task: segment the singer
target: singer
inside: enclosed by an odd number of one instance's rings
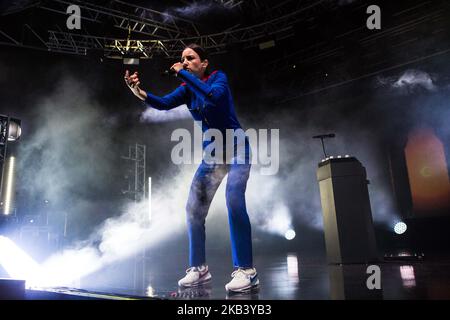
[[[245,147],[245,164],[239,164],[235,161],[210,164],[203,160],[195,173],[191,186],[186,208],[190,252],[189,259],[189,267],[186,271],[186,275],[178,282],[179,286],[186,287],[198,286],[211,281],[211,275],[206,262],[205,249],[205,220],[212,200],[223,178],[228,174],[226,189],[226,200],[230,231],[233,264],[235,268],[231,275],[231,281],[225,285],[225,289],[230,292],[247,292],[259,285],[258,275],[253,265],[251,226],[245,203],[245,192],[250,170],[250,146],[246,138]],[[226,76],[222,71],[209,72],[209,63],[206,51],[197,44],[190,44],[182,51],[181,62],[174,63],[170,69],[183,83],[172,92],[162,97],[157,96],[140,88],[139,74],[135,71],[131,76],[128,69],[125,73],[125,82],[134,94],[148,106],[160,110],[168,110],[186,103],[194,120],[201,121],[203,133],[209,129],[217,129],[222,132],[224,138],[226,129],[241,129],[234,107],[233,100]],[[203,140],[203,149],[211,142]],[[232,154],[237,157],[242,155]]]

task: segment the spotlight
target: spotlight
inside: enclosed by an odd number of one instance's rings
[[[128,58],[124,57],[123,60],[123,64],[126,65],[139,65],[140,60],[138,59],[140,58]]]
[[[36,278],[40,271],[40,267],[38,263],[31,258],[33,257],[30,256],[18,246],[14,242],[8,238],[0,235],[0,264],[9,275],[12,278],[27,280],[28,281]]]
[[[275,47],[275,41],[273,40],[268,40],[268,41],[260,43],[259,44],[259,48],[260,50],[269,49],[267,48]]]
[[[21,135],[21,122],[19,119],[11,118],[9,120],[8,140],[9,141],[15,141],[19,139]]]
[[[150,297],[154,297],[156,296],[155,291],[151,286],[148,286],[146,292],[146,296]]]
[[[3,185],[4,176],[5,172],[3,167],[7,156],[7,148],[8,142],[16,141],[20,138],[21,134],[21,120],[4,115],[0,115],[0,194],[3,198],[4,194]],[[6,210],[6,214],[8,214],[9,208],[9,201],[2,199],[7,207]],[[10,165],[10,171],[12,172],[14,164],[12,159]]]
[[[407,229],[407,225],[403,222],[399,222],[397,223],[396,223],[394,227],[394,231],[395,233],[400,235],[401,234],[405,233]]]
[[[285,238],[288,240],[293,240],[295,238],[296,234],[294,230],[290,229],[291,230],[287,230],[285,234]]]

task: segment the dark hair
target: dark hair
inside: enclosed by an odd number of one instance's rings
[[[208,55],[205,49],[199,45],[195,43],[191,43],[185,47],[185,49],[189,48],[196,52],[198,54],[201,61],[208,59]],[[210,73],[210,67],[208,62],[208,65],[204,72],[204,73],[207,77]]]
[[[208,55],[205,49],[199,45],[195,43],[192,43],[188,45],[184,49],[189,48],[196,52],[199,56],[202,61],[208,58]]]

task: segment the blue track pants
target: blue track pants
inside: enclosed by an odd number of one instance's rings
[[[228,174],[226,189],[226,202],[228,213],[233,263],[235,267],[249,268],[253,266],[252,255],[251,226],[245,203],[245,193],[251,167],[251,163],[241,164],[209,164],[203,161],[200,165],[195,174],[192,182],[186,208],[190,250],[190,256],[189,260],[190,266],[198,266],[206,263],[205,250],[205,220],[212,200],[223,178]]]

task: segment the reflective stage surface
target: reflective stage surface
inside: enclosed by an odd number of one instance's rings
[[[163,255],[156,257],[147,257],[144,275],[138,272],[135,279],[133,273],[134,261],[113,269],[105,270],[80,281],[80,288],[101,292],[113,292],[118,294],[167,299],[244,299],[307,300],[354,299],[382,299],[387,300],[408,299],[450,299],[450,259],[443,257],[426,257],[421,260],[402,261],[398,260],[384,260],[376,264],[379,268],[381,290],[368,288],[367,283],[375,285],[376,274],[365,264],[341,265],[328,265],[324,257],[312,258],[293,253],[275,255],[255,256],[255,264],[260,278],[260,288],[255,292],[237,295],[228,295],[223,287],[229,281],[232,270],[229,263],[219,255],[210,255],[208,264],[213,278],[211,283],[202,287],[190,289],[180,289],[177,285],[177,280],[183,276],[185,261],[178,256]],[[111,282],[114,273],[118,274],[117,281]]]

